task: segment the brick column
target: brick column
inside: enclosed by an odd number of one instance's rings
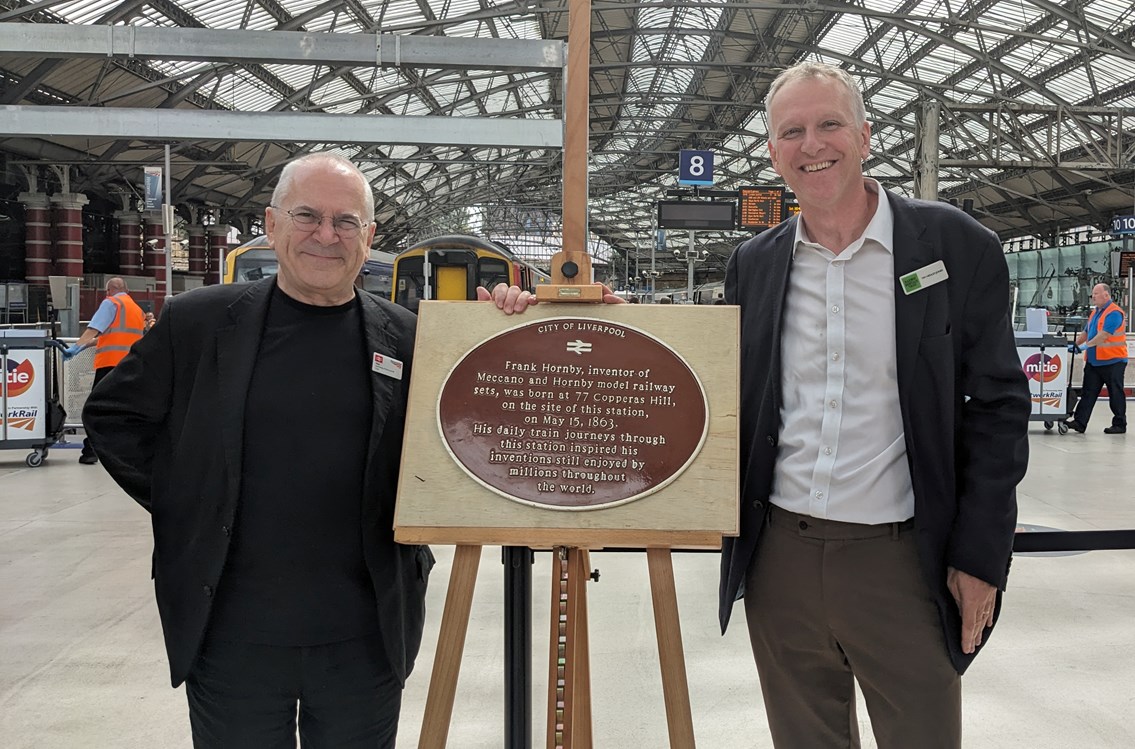
[[[83,276],[83,235],[82,208],[89,202],[87,197],[80,193],[58,193],[50,198],[52,204],[56,243],[54,271],[58,275],[77,277]]]
[[[154,292],[156,309],[158,299],[163,299],[167,293],[165,266],[166,260],[164,251],[165,245],[164,228],[160,211],[145,211],[143,217],[145,222],[143,236],[143,259],[144,265],[143,274],[155,278]],[[151,239],[156,241],[151,244]]]
[[[224,267],[219,258],[222,254],[226,255],[231,247],[228,240],[230,226],[226,224],[215,224],[207,227],[208,239],[208,271],[206,275],[205,284],[217,284],[222,282],[224,271]]]
[[[118,221],[118,265],[120,274],[126,276],[141,276],[141,214],[135,211],[115,211],[114,216]]]
[[[30,284],[39,285],[48,285],[48,277],[52,272],[51,231],[48,196],[42,192],[19,193],[18,199],[25,208],[26,237],[25,242],[26,255],[25,266],[26,281]]]
[[[206,227],[202,225],[188,225],[186,229],[188,236],[188,247],[189,263],[188,272],[190,276],[199,277],[206,276],[208,253],[208,244],[206,236]]]

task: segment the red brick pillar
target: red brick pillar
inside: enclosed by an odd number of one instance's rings
[[[205,282],[207,284],[217,284],[222,282],[224,271],[224,266],[220,259],[226,255],[231,247],[228,240],[228,235],[230,231],[230,226],[226,224],[215,224],[207,227],[209,243],[208,256],[208,271]]]
[[[123,211],[115,211],[114,217],[118,220],[119,229],[118,234],[119,244],[118,266],[120,274],[124,276],[140,276],[142,272],[141,265],[141,214],[135,211]]]
[[[146,211],[143,215],[144,220],[143,249],[144,275],[154,278],[155,313],[159,304],[159,300],[164,299],[167,293],[166,285],[165,254],[165,240],[164,227],[160,211]]]
[[[188,225],[186,229],[188,236],[188,272],[190,276],[202,278],[206,276],[208,253],[208,245],[206,235],[206,227],[202,225]]]
[[[50,198],[53,208],[53,217],[56,253],[55,251],[54,274],[80,278],[83,274],[83,233],[82,208],[89,202],[87,197],[80,193],[58,193]]]
[[[26,282],[35,285],[48,285],[48,277],[52,272],[52,243],[48,196],[42,192],[19,193],[18,199],[25,208],[26,237],[25,242],[26,253],[25,268]]]

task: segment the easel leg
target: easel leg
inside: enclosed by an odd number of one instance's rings
[[[565,682],[566,660],[566,643],[561,645],[561,634],[566,635],[567,611],[567,548],[555,546],[552,550],[550,628],[549,644],[550,649],[549,664],[547,726],[547,749],[557,749],[563,746],[564,719],[562,698]]]
[[[571,548],[569,552],[568,569],[569,578],[567,664],[565,680],[565,749],[590,749],[592,745],[592,725],[590,689],[589,645],[586,585],[589,578],[589,555],[585,549]]]
[[[691,749],[695,746],[688,686],[678,613],[671,549],[667,548],[648,548],[647,553],[666,712],[670,745],[674,749]]]
[[[419,741],[419,749],[442,749],[446,746],[473,596],[482,546],[458,545],[456,548],[439,636]]]

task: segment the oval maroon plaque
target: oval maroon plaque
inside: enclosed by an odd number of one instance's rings
[[[504,331],[473,348],[458,361],[442,385],[437,408],[439,428],[451,456],[477,482],[515,501],[546,508],[575,510],[608,507],[644,497],[674,480],[695,457],[705,440],[708,424],[708,402],[698,377],[678,354],[648,333],[620,324],[583,318],[558,317],[532,322]]]

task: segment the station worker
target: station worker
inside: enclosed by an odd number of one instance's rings
[[[426,584],[434,559],[427,547],[395,544],[392,528],[416,321],[404,308],[353,286],[375,234],[373,194],[364,175],[346,159],[321,152],[286,164],[265,215],[266,231],[280,263],[278,275],[253,283],[204,287],[172,298],[156,325],[90,396],[83,421],[106,469],[125,491],[151,513],[154,537],[153,575],[174,687],[185,681],[194,747],[292,747],[297,731],[305,748],[394,747],[404,681],[411,673],[422,637]]]
[[[1016,516],[1015,486],[1025,474],[1030,400],[1010,327],[1008,272],[997,236],[947,204],[906,199],[888,192],[861,172],[871,141],[862,95],[848,73],[825,64],[804,63],[785,70],[772,84],[766,101],[771,163],[800,201],[801,214],[739,245],[727,264],[725,299],[741,307],[741,536],[724,540],[718,617],[724,632],[737,599],[742,599],[775,747],[859,747],[853,679],[861,685],[879,748],[961,747],[961,676],[987,639],[999,613],[1010,564]]]
[[[1095,308],[1084,331],[1077,335],[1075,345],[1084,351],[1085,361],[1081,395],[1072,417],[1067,423],[1070,428],[1081,433],[1085,431],[1093,409],[1102,389],[1106,384],[1113,423],[1102,431],[1108,434],[1124,434],[1126,430],[1126,398],[1124,390],[1124,380],[1128,357],[1126,338],[1126,321],[1124,312],[1112,299],[1110,286],[1100,283],[1093,287],[1091,298]]]
[[[64,351],[64,361],[69,360],[94,342],[96,347],[92,388],[100,383],[126,355],[132,346],[146,331],[146,314],[128,294],[126,284],[121,277],[113,277],[108,280],[106,286],[106,297],[100,304],[86,329],[75,343]],[[90,444],[89,438],[85,438],[79,462],[88,465],[97,463],[98,459]]]

